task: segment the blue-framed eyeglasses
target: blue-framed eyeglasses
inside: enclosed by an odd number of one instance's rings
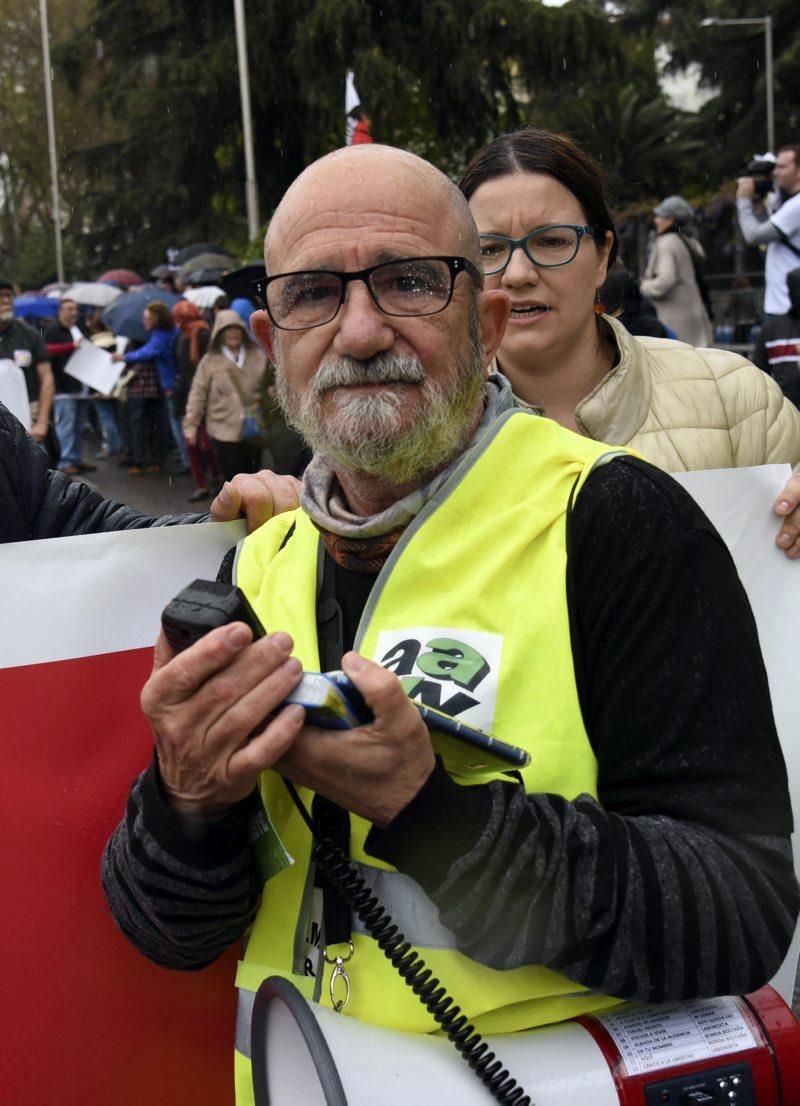
[[[270,318],[276,327],[286,330],[303,330],[324,325],[335,317],[344,301],[348,284],[354,281],[364,282],[376,306],[387,315],[405,317],[432,315],[443,311],[451,301],[457,276],[465,271],[478,289],[482,283],[481,271],[465,257],[437,256],[407,258],[380,264],[355,272],[340,272],[324,270],[297,271],[269,276],[256,284]]]
[[[521,248],[532,264],[538,267],[551,268],[568,264],[576,257],[582,240],[586,236],[591,237],[599,244],[604,238],[603,232],[589,225],[561,224],[551,224],[538,227],[520,238],[513,239],[500,234],[490,233],[480,235],[480,259],[483,272],[486,276],[501,273],[508,265],[515,251]]]

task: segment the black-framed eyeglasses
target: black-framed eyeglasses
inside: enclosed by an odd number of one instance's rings
[[[457,276],[464,271],[469,275],[476,287],[482,286],[482,275],[477,266],[464,257],[452,256],[406,258],[379,264],[354,272],[339,272],[324,270],[297,271],[268,276],[255,282],[258,293],[274,325],[283,330],[303,330],[324,325],[335,317],[344,301],[348,284],[354,281],[363,281],[374,303],[384,314],[401,317],[433,315],[444,310],[451,301]]]
[[[588,236],[599,242],[604,236],[598,229],[588,225],[562,224],[551,224],[538,227],[517,239],[494,233],[480,234],[480,259],[484,275],[494,275],[504,271],[516,250],[521,248],[533,265],[544,268],[552,268],[568,264],[576,258],[583,236]]]

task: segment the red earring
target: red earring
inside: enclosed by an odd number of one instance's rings
[[[594,310],[597,316],[602,316],[605,312],[605,307],[600,300],[599,295],[599,289],[596,294],[594,305]]]

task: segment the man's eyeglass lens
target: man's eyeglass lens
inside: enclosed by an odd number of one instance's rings
[[[541,267],[554,267],[570,263],[577,254],[580,243],[584,235],[593,233],[593,228],[585,226],[565,225],[555,225],[539,228],[520,239],[511,239],[503,236],[490,234],[480,235],[480,258],[484,274],[489,275],[500,272],[507,266],[515,249],[522,248],[531,262]]]
[[[268,279],[262,286],[268,312],[276,325],[284,329],[304,329],[325,324],[335,317],[344,298],[344,287],[351,277],[364,280],[376,305],[386,314],[398,316],[417,316],[435,314],[447,307],[452,296],[455,277],[465,266],[458,264],[461,259],[409,259],[376,266],[359,274],[341,274],[325,271],[310,271],[291,273]]]

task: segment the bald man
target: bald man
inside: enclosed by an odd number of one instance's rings
[[[799,902],[788,839],[792,827],[786,781],[752,616],[726,549],[704,515],[671,479],[651,466],[515,408],[506,383],[483,374],[500,341],[509,305],[504,291],[484,291],[475,229],[459,192],[429,164],[398,150],[366,145],[339,151],[310,166],[291,187],[274,216],[266,244],[265,308],[250,322],[274,362],[283,411],[316,451],[303,481],[301,507],[271,520],[242,543],[229,570],[270,633],[256,642],[242,622],[218,629],[176,657],[162,635],[142,698],[158,754],[132,788],[128,812],[107,846],[102,873],[112,912],[128,938],[157,963],[190,970],[207,964],[247,931],[236,1047],[237,1103],[252,1103],[249,1024],[254,992],[271,973],[289,977],[315,1003],[348,1004],[345,1014],[394,1028],[430,1033],[436,1025],[311,858],[312,837],[292,798],[304,805],[318,835],[336,841],[479,1030],[517,1031],[635,998],[650,1002],[755,989],[773,974],[788,947]],[[432,705],[528,751],[530,767],[504,774],[439,755],[414,702]],[[284,704],[305,671],[342,666],[375,718],[347,732],[309,725],[303,707]]]

